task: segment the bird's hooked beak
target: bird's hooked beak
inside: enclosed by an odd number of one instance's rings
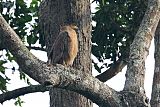
[[[76,25],[72,25],[72,27],[74,30],[78,30],[78,27]]]

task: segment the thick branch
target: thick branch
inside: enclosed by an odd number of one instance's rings
[[[49,90],[49,87],[45,87],[44,85],[31,85],[33,86],[22,87],[24,88],[14,89],[16,90],[5,92],[7,93],[0,94],[0,103],[3,103],[4,101],[16,98],[19,96],[31,93],[38,92],[44,92]]]
[[[62,88],[76,92],[81,94],[90,99],[99,105],[106,107],[115,107],[122,103],[120,103],[120,99],[118,99],[118,94],[112,89],[105,85],[97,79],[90,75],[90,74],[77,70],[70,68],[65,68],[64,66],[60,65],[55,66],[47,65],[45,62],[41,61],[34,56],[29,51],[21,41],[14,31],[13,30],[7,23],[2,16],[1,14],[0,17],[0,30],[3,34],[4,41],[5,45],[11,52],[16,58],[16,60],[19,65],[22,69],[24,73],[25,73],[32,78],[42,84],[49,83],[53,86],[55,87]]]
[[[128,66],[126,74],[126,80],[124,89],[126,90],[130,90],[140,92],[145,92],[143,91],[144,87],[144,83],[145,69],[145,62],[146,58],[148,55],[149,49],[151,42],[152,39],[154,35],[155,30],[159,21],[160,13],[160,1],[158,0],[149,0],[148,5],[147,11],[146,12],[139,29],[135,37],[133,42],[130,47],[130,52],[129,61],[130,59]]]
[[[124,60],[118,59],[120,60],[117,60],[115,64],[110,68],[104,72],[96,76],[96,79],[97,77],[100,81],[105,82],[113,77],[118,74],[118,73],[122,71],[122,69],[126,66],[126,62]]]
[[[155,55],[154,53],[155,60],[155,64],[154,75],[152,89],[151,104],[152,107],[159,107],[160,105],[160,98],[159,94],[160,90],[160,23],[159,23],[155,33],[154,41],[155,45]]]

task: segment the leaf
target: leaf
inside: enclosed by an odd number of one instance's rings
[[[17,98],[16,99],[16,100],[14,104],[17,106],[22,107],[22,104],[26,102],[22,101],[20,97],[19,97]]]
[[[101,73],[101,69],[99,68],[98,64],[93,61],[91,62],[94,64],[94,68],[100,73]]]
[[[11,54],[9,51],[7,51],[6,56],[7,56],[9,61],[11,62],[12,60],[16,60],[15,59]]]
[[[5,74],[5,69],[1,64],[0,66],[0,72],[3,74]]]
[[[4,60],[0,60],[0,66],[1,66],[6,63],[8,62]]]
[[[28,45],[29,44],[35,44],[37,42],[38,38],[38,37],[33,35],[29,35],[27,38]]]
[[[0,75],[0,90],[3,92],[7,91],[7,86],[6,88],[7,80],[5,78]]]
[[[28,85],[31,85],[29,78],[26,77],[26,74],[21,71],[20,74],[20,80],[24,80]]]
[[[26,77],[24,73],[22,72],[20,72],[20,80],[22,80],[23,79],[24,81]]]

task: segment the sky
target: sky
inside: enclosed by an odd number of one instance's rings
[[[28,94],[26,95],[21,97],[21,98],[25,103],[24,102],[23,107],[32,107],[36,106],[41,107],[49,107],[49,96],[48,92],[44,92],[44,93],[39,92],[37,93]],[[154,68],[154,41],[152,40],[151,46],[149,52],[149,56],[147,57],[146,64],[145,84],[145,88],[147,96],[150,98],[151,95],[152,83]],[[118,91],[122,90],[124,86],[125,80],[125,72],[127,68],[126,66],[122,71],[123,72],[118,73],[116,76],[109,80],[104,84],[106,84],[112,88]],[[13,90],[22,87],[27,86],[27,85],[24,81],[20,81],[19,78],[19,72],[17,71],[13,73],[9,70],[5,72],[7,73],[7,74],[11,79],[10,83],[8,84],[8,88],[9,90]],[[31,52],[41,60],[43,61],[47,61],[47,56],[46,52],[40,51],[31,50]],[[10,100],[5,102],[2,104],[4,105],[0,104],[0,107],[18,107],[14,105],[15,100]],[[93,67],[93,76],[96,76],[98,73]],[[38,83],[31,79],[30,79],[32,84],[36,84]],[[92,12],[94,12],[95,5],[93,3],[92,8]],[[10,67],[14,66],[11,64],[6,65],[9,67]],[[18,67],[19,66],[15,63],[13,63],[14,65]],[[97,107],[95,104],[94,107]]]

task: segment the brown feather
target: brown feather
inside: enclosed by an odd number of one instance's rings
[[[76,31],[73,29],[76,27],[70,26],[63,26],[61,29],[61,30],[53,45],[52,46],[50,53],[49,51],[48,59],[51,60],[51,64],[56,64],[56,63],[65,65],[66,66],[70,66],[72,65],[75,58],[77,54],[78,50],[78,44]]]

